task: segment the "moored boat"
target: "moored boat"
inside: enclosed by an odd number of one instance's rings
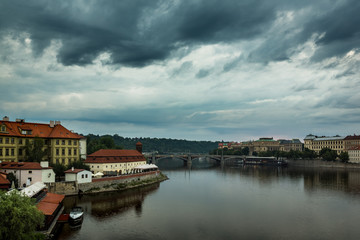
[[[83,215],[84,213],[82,207],[78,206],[75,206],[71,211],[69,215],[69,224],[74,225],[78,225],[82,223],[83,219]]]

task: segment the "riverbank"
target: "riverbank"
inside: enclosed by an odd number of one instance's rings
[[[296,167],[315,168],[323,168],[325,169],[329,168],[344,169],[359,169],[360,171],[360,164],[351,163],[333,162],[324,161],[319,159],[298,159],[296,160],[292,159],[288,159],[287,161],[289,166],[292,167]]]
[[[108,179],[104,178],[98,179],[95,180],[100,180],[107,179],[104,181],[96,181],[91,184],[92,187],[88,188],[87,189],[83,187],[84,191],[83,190],[82,194],[93,194],[105,192],[121,191],[123,190],[135,188],[153,184],[168,180],[168,177],[164,174],[159,171],[158,170],[158,174],[153,177],[147,178],[143,176],[133,176],[130,178],[124,178],[116,179],[116,177],[115,177]]]
[[[150,171],[152,172],[139,173],[135,174],[125,175],[110,177],[96,178],[92,179],[92,182],[86,183],[68,182],[60,182],[46,184],[49,192],[69,196],[81,194],[89,194],[105,192],[117,191],[144,186],[155,183],[164,181],[169,178],[160,171]]]

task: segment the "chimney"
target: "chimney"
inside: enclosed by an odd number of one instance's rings
[[[139,142],[137,143],[136,144],[136,149],[138,152],[142,154],[142,144],[143,143]]]
[[[20,122],[21,123],[26,122],[24,121],[26,120],[22,119],[17,118],[16,121],[16,122]]]
[[[54,121],[52,119],[50,122],[50,127],[53,128],[54,126]]]
[[[60,125],[61,123],[61,121],[55,121],[55,125]]]
[[[41,161],[40,164],[41,167],[44,168],[48,168],[49,166],[49,162],[47,161]]]
[[[9,117],[8,116],[4,116],[3,119],[3,121],[9,121]]]

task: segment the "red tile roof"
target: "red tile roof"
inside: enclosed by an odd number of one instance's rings
[[[48,169],[52,169],[52,167],[41,167],[40,163],[36,162],[4,162],[0,163],[0,169],[9,169],[26,170],[37,170]]]
[[[350,135],[346,137],[345,136],[344,140],[359,140],[360,139],[360,135]]]
[[[41,211],[44,215],[48,215],[48,216],[53,214],[65,197],[64,195],[55,194],[51,193],[47,193],[47,195],[36,205],[37,209]]]
[[[360,146],[352,146],[354,147],[349,147],[348,151],[349,150],[360,150]]]
[[[109,149],[102,149],[89,155],[85,161],[85,163],[114,163],[129,162],[146,161],[146,159],[143,154],[140,153],[136,150],[129,150]]]
[[[70,169],[63,172],[66,173],[78,173],[86,170],[84,169],[73,169],[75,170]]]
[[[24,137],[30,137],[32,138],[37,136],[43,138],[53,138],[76,139],[80,139],[84,137],[70,131],[61,125],[59,124],[53,126],[55,127],[51,127],[50,124],[35,123],[19,122],[4,121],[0,121],[0,125],[6,125],[6,132],[0,132],[0,136]],[[22,130],[31,131],[31,134],[22,134]]]
[[[9,179],[8,181],[4,176],[0,174],[0,185],[10,185]]]

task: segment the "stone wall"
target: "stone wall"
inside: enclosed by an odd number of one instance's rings
[[[127,184],[144,181],[157,178],[161,175],[160,171],[155,171],[151,172],[143,173],[113,177],[93,178],[91,183],[83,183],[79,184],[75,182],[61,182],[49,183],[47,184],[49,192],[54,193],[68,195],[75,195],[80,192],[84,193],[91,192],[97,192],[112,191],[116,190],[116,186],[120,184]]]
[[[68,182],[63,182],[47,183],[48,191],[52,193],[68,195],[73,195],[78,194],[79,190],[78,185],[75,181],[70,181]]]

